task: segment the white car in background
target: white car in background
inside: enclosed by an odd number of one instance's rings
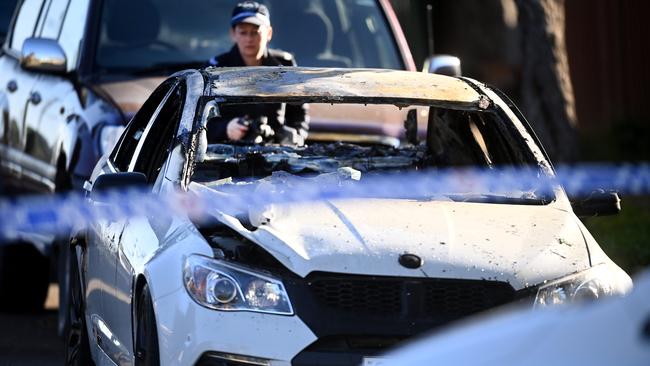
[[[431,196],[400,190],[419,170],[442,179],[451,168],[479,168],[497,172],[501,168],[516,168],[545,180],[555,173],[523,117],[495,91],[473,80],[394,70],[253,67],[193,70],[176,73],[157,88],[127,127],[112,153],[101,159],[86,187],[91,205],[108,211],[113,203],[103,193],[134,186],[144,187],[162,202],[178,191],[207,206],[202,218],[155,209],[145,210],[134,216],[96,222],[72,240],[71,253],[70,331],[67,340],[69,364],[82,363],[91,357],[97,364],[230,365],[371,365],[389,349],[413,337],[473,314],[514,302],[533,307],[625,294],[633,287],[629,276],[608,258],[573,212],[571,204],[559,184],[540,190],[523,182],[514,189],[503,190],[469,181]],[[349,115],[372,119],[376,104],[396,111],[410,108],[405,122],[408,140],[396,146],[375,141],[308,141],[308,147],[207,142],[208,119],[218,114],[222,105],[275,102],[308,103],[317,108],[347,108]],[[310,182],[327,193],[362,186],[361,196],[322,199],[312,202],[262,204],[258,199],[289,193],[300,195],[301,184]],[[388,174],[397,179],[381,193],[367,190],[363,183]],[[583,204],[582,211],[607,212],[612,208],[594,198]]]
[[[417,341],[387,355],[385,365],[418,366],[443,364],[450,365],[495,366],[508,365],[545,366],[549,365],[560,366],[585,365],[596,366],[621,365],[634,366],[646,366],[650,358],[650,271],[645,272],[635,279],[635,287],[628,297],[543,311],[519,310],[505,311],[495,316],[472,318],[464,324]]]

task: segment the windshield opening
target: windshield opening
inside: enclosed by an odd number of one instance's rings
[[[334,174],[358,177],[359,182],[372,177],[391,176],[411,176],[420,172],[443,175],[463,173],[470,179],[473,173],[490,171],[498,183],[499,174],[507,175],[515,169],[530,179],[523,179],[519,182],[508,182],[509,186],[496,186],[492,184],[465,184],[461,187],[446,187],[447,191],[441,193],[445,198],[457,201],[523,204],[547,204],[555,198],[545,182],[546,175],[542,171],[525,141],[509,120],[504,120],[495,112],[456,110],[444,108],[421,106],[361,105],[358,110],[365,109],[370,119],[375,113],[377,107],[394,110],[394,116],[402,115],[405,119],[396,122],[407,127],[404,137],[398,146],[382,144],[380,140],[355,140],[352,134],[351,141],[339,140],[331,141],[308,139],[306,146],[299,147],[265,143],[210,141],[205,160],[196,164],[192,180],[214,187],[224,184],[248,184],[292,176],[313,179]],[[235,104],[220,104],[220,110],[226,110]],[[328,105],[333,108],[341,105]]]
[[[231,10],[238,1],[174,0],[151,0],[141,1],[119,0],[108,0],[103,2],[99,32],[99,40],[95,58],[95,66],[101,74],[110,72],[168,74],[183,68],[205,66],[210,58],[218,54],[228,51],[233,45],[229,35]],[[267,0],[262,2],[268,6],[274,31],[270,47],[293,53],[299,66],[383,68],[400,69],[404,68],[398,49],[377,1],[366,0]]]

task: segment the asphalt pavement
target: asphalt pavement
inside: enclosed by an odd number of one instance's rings
[[[0,366],[41,366],[64,365],[64,356],[63,339],[56,335],[58,300],[58,288],[57,284],[51,284],[44,312],[28,314],[0,313]]]

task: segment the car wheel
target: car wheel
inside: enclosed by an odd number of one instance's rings
[[[73,248],[70,244],[62,241],[56,243],[58,246],[58,274],[57,278],[59,286],[59,298],[58,317],[57,332],[59,336],[66,336],[68,333],[68,329],[70,322],[70,313],[69,309],[71,296],[70,292],[71,282],[71,276],[70,259]]]
[[[135,365],[140,366],[155,366],[160,365],[159,351],[157,329],[154,311],[151,297],[148,285],[145,284],[137,301],[136,324],[136,360]]]
[[[85,319],[82,292],[77,263],[75,256],[69,253],[70,262],[69,281],[69,286],[67,305],[67,317],[68,321],[65,339],[66,365],[93,365],[91,357],[88,334]]]
[[[70,259],[74,250],[71,245],[71,240],[77,239],[70,239],[70,235],[65,233],[58,236],[53,243],[54,250],[53,261],[57,267],[56,277],[59,285],[59,305],[57,331],[60,336],[66,336],[68,332],[68,328],[70,320],[68,308],[70,296]],[[55,193],[61,194],[72,190],[72,181],[70,176],[66,171],[66,160],[65,155],[60,155],[57,161],[57,169],[55,181]]]
[[[40,253],[34,246],[28,243],[15,243],[7,245],[0,245],[0,309],[7,311],[29,312],[42,311],[49,286],[50,262],[49,258]]]

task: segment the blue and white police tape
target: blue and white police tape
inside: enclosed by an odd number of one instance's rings
[[[104,193],[99,200],[91,201],[79,192],[60,195],[13,197],[0,200],[0,240],[9,241],[19,237],[23,233],[36,233],[46,235],[66,235],[71,229],[83,227],[99,220],[125,220],[130,217],[169,214],[187,215],[197,220],[217,211],[229,214],[245,212],[252,207],[261,207],[265,205],[353,198],[408,199],[435,200],[439,199],[477,202],[545,204],[555,200],[555,190],[560,184],[570,197],[583,197],[598,189],[619,192],[623,197],[650,194],[650,164],[562,166],[558,168],[556,177],[544,176],[537,168],[478,169],[454,169],[385,173],[361,173],[352,169],[340,169],[336,172],[307,178],[280,172],[258,181],[216,183],[201,185],[192,182],[187,192],[172,192],[153,194],[149,191],[131,189]]]

